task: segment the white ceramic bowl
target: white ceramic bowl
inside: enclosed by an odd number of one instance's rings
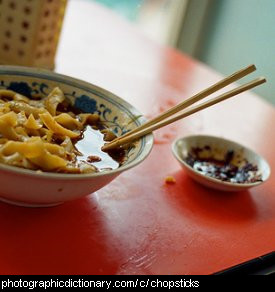
[[[150,152],[153,145],[153,135],[148,135],[138,140],[135,146],[127,150],[125,162],[118,169],[91,174],[64,174],[39,172],[6,165],[0,163],[0,200],[6,202],[24,206],[50,206],[73,200],[92,193],[103,187],[115,178],[122,172],[137,165],[145,159]],[[111,93],[103,89],[89,83],[62,75],[49,71],[40,69],[10,66],[0,66],[0,89],[11,89],[27,96],[34,94],[47,95],[54,87],[59,86],[64,93],[66,97],[74,102],[74,106],[83,111],[83,112],[98,113],[100,117],[116,134],[120,135],[141,125],[146,120],[142,116],[137,119],[140,114],[135,108],[125,101]]]
[[[258,185],[267,180],[270,174],[270,168],[266,160],[262,157],[253,151],[244,146],[232,141],[217,137],[204,135],[196,135],[192,136],[189,136],[175,140],[172,145],[172,151],[174,155],[181,165],[192,178],[199,183],[205,186],[215,189],[225,191],[241,191]],[[218,153],[223,158],[228,151],[234,151],[234,155],[240,160],[244,160],[245,159],[249,162],[258,167],[259,172],[262,176],[262,181],[259,181],[251,183],[239,183],[223,181],[206,175],[196,170],[188,164],[186,163],[185,159],[192,149],[198,147],[202,149],[206,146],[209,146],[212,152]]]

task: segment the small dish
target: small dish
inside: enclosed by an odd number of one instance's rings
[[[189,136],[175,140],[172,145],[172,152],[181,165],[193,179],[204,186],[219,190],[232,192],[236,191],[240,191],[257,186],[267,180],[270,175],[270,167],[265,159],[250,149],[237,143],[223,138],[205,135],[195,135],[193,136]],[[192,167],[189,160],[187,159],[194,150],[199,149],[205,159],[216,161],[225,161],[226,157],[230,154],[230,160],[234,166],[239,167],[246,164],[253,168],[253,167],[257,170],[248,172],[248,175],[255,174],[255,182],[251,177],[243,182],[238,182],[235,177],[230,179],[230,181],[225,181],[220,178],[216,178],[209,175],[213,175],[207,170],[200,168],[194,169],[195,163]]]

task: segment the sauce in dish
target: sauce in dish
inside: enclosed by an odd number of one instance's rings
[[[189,151],[187,157],[184,158],[185,162],[195,170],[204,175],[209,176],[216,179],[227,182],[244,184],[247,183],[252,183],[262,181],[262,176],[259,172],[258,167],[249,162],[245,159],[242,158],[231,150],[221,157],[217,158],[214,153],[214,150],[210,146],[206,146],[202,148],[196,147],[191,148],[191,151]]]

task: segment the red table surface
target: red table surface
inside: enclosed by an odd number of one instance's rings
[[[248,92],[155,132],[156,143],[150,155],[142,164],[122,174],[113,182],[99,191],[84,198],[51,208],[24,208],[0,203],[0,274],[210,274],[270,252],[275,249],[275,173],[261,186],[239,193],[225,193],[204,188],[190,179],[171,154],[171,143],[176,137],[202,133],[222,136],[242,143],[260,153],[269,161],[271,168],[275,168],[274,148],[275,142],[274,128],[275,118],[275,108],[252,93]],[[171,48],[164,47],[152,42],[125,21],[104,8],[88,2],[71,1],[68,6],[57,58],[57,72],[80,78],[108,89],[131,103],[147,116],[152,116],[219,80],[221,76],[209,68]],[[176,184],[167,186],[164,181],[167,175],[175,176]]]

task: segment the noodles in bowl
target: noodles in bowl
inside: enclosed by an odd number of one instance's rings
[[[0,173],[0,181],[1,185],[0,194],[0,200],[22,205],[35,206],[44,206],[53,205],[87,195],[99,189],[111,181],[119,174],[143,161],[149,153],[153,144],[153,139],[152,135],[145,136],[129,147],[113,153],[104,153],[100,152],[102,144],[135,128],[142,124],[145,120],[136,109],[126,102],[109,92],[92,84],[44,70],[29,68],[9,66],[0,66]]]
[[[103,160],[100,156],[93,155],[93,149],[88,148],[88,156],[80,152],[76,145],[86,137],[85,133],[88,129],[102,133],[103,141],[115,139],[117,137],[112,131],[104,127],[104,123],[100,122],[100,118],[98,114],[92,113],[77,113],[68,100],[66,100],[64,95],[60,88],[55,87],[46,98],[32,99],[10,90],[0,90],[0,162],[10,165],[35,170],[48,171],[64,173],[92,173],[103,169],[96,168],[96,163]],[[123,156],[123,149],[119,149],[116,153],[110,153],[109,158],[111,162],[117,157],[117,160]],[[109,154],[102,153],[106,161],[106,165],[105,169],[112,169],[113,163],[108,163],[106,157]],[[100,143],[96,150],[98,154],[102,145]]]

